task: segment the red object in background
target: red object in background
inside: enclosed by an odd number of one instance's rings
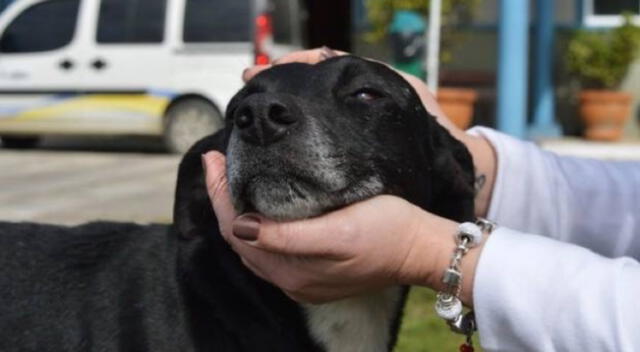
[[[269,64],[271,60],[269,53],[269,48],[272,44],[273,40],[273,33],[272,20],[270,14],[264,13],[256,17],[255,25],[256,31],[255,30],[254,48],[255,52],[254,63],[258,65],[262,65]]]

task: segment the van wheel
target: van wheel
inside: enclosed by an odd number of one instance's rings
[[[185,153],[196,142],[202,138],[212,134],[224,126],[223,119],[219,111],[212,105],[204,100],[194,99],[185,99],[170,107],[166,114],[165,121],[164,142],[167,149],[173,153]]]
[[[2,143],[2,147],[10,149],[30,149],[36,147],[40,141],[40,137],[22,137],[6,136],[0,137]]]

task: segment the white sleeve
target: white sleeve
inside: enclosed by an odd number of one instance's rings
[[[601,256],[581,247],[549,239],[541,236],[525,234],[504,228],[497,228],[486,243],[479,261],[474,282],[474,306],[481,345],[485,351],[576,351],[623,352],[640,351],[640,306],[637,301],[640,296],[640,263],[628,257],[612,259]]]
[[[502,226],[517,230],[540,235],[580,245],[608,257],[625,255],[640,259],[640,162],[609,162],[571,157],[564,157],[542,150],[533,143],[525,142],[487,128],[473,128],[470,133],[483,135],[493,145],[497,155],[497,173],[489,211],[487,217]]]
[[[488,129],[474,129],[472,133],[481,134],[493,144],[498,158],[498,170],[488,217],[501,225],[488,240],[478,263],[474,285],[474,301],[481,344],[488,351],[640,351],[640,334],[635,331],[640,324],[640,305],[636,302],[640,294],[640,202],[640,163],[616,163],[557,156],[541,150],[533,144],[520,141]]]

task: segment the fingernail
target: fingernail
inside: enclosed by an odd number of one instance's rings
[[[246,214],[247,215],[242,215],[235,219],[233,226],[233,232],[234,236],[242,240],[247,241],[254,241],[258,239],[259,230],[261,221],[260,218],[254,215]]]

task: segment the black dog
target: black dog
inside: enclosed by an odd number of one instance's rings
[[[473,219],[473,179],[471,158],[465,148],[436,123],[423,107],[414,91],[400,76],[382,65],[353,57],[339,57],[312,66],[304,64],[279,65],[260,74],[235,96],[227,108],[226,129],[197,143],[183,159],[179,171],[173,226],[143,226],[131,224],[95,223],[72,228],[46,225],[0,223],[0,351],[296,351],[361,352],[390,351],[395,341],[407,288],[394,288],[325,305],[298,305],[276,288],[250,273],[221,237],[204,185],[201,154],[212,149],[226,152],[232,199],[239,212],[254,211],[280,220],[314,216],[378,194],[396,194],[429,211],[459,221]]]

